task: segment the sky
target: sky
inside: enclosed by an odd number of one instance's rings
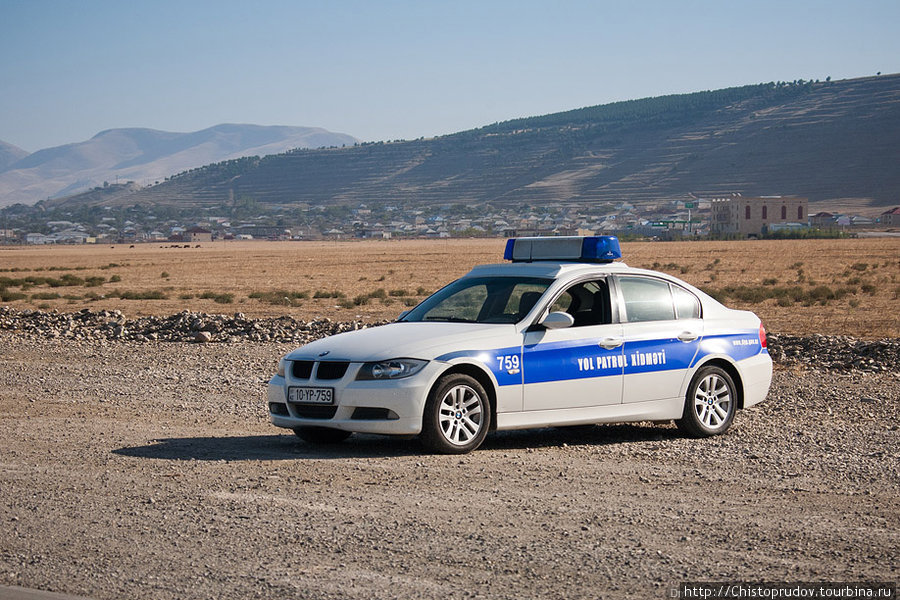
[[[225,122],[320,127],[370,141],[433,137],[520,117],[533,116],[623,100],[781,80],[840,79],[900,72],[900,0],[739,0],[513,0],[241,0],[0,0],[0,139],[28,151],[83,141],[106,129],[135,126],[187,133]]]

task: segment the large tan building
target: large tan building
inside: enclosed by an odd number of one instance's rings
[[[182,237],[183,241],[196,242],[212,242],[212,232],[208,230],[198,227],[192,227],[186,230]]]
[[[880,220],[882,224],[890,226],[900,226],[900,207],[896,207],[892,209],[884,212],[880,215]]]
[[[808,199],[794,196],[771,196],[753,197],[733,196],[729,197],[711,199],[710,230],[711,235],[736,234],[744,236],[758,236],[776,229],[799,225],[806,226],[808,218]]]

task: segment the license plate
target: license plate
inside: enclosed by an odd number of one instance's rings
[[[334,392],[333,388],[308,387],[290,387],[288,397],[289,402],[303,404],[311,404],[330,405],[334,403]]]

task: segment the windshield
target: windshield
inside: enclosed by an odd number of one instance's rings
[[[457,280],[434,294],[404,317],[401,321],[473,322],[478,323],[517,323],[530,311],[553,281],[552,279],[529,277],[472,277]]]

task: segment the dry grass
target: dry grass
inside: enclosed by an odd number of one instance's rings
[[[756,311],[770,331],[797,334],[845,334],[868,338],[899,337],[900,331],[900,238],[871,238],[848,240],[777,240],[726,242],[638,243],[625,245],[624,253],[630,265],[644,267],[674,263],[689,270],[683,274],[681,268],[661,268],[711,293],[729,286],[777,287],[799,287],[806,292],[823,286],[836,291],[841,288],[856,289],[856,293],[826,303],[805,306],[802,302],[780,307],[774,298],[756,304],[725,299],[728,306]],[[865,271],[858,271],[852,266],[866,264]]]
[[[168,314],[184,310],[211,312],[242,312],[250,316],[290,315],[302,319],[317,317],[373,320],[394,318],[410,299],[419,299],[469,270],[475,264],[501,261],[504,239],[331,242],[219,242],[202,244],[202,248],[176,248],[153,246],[0,247],[0,277],[61,276],[67,268],[80,278],[103,277],[107,281],[98,287],[47,288],[39,285],[24,291],[27,298],[6,302],[19,308],[38,307],[69,311],[81,309],[119,309],[129,315]],[[824,286],[834,290],[844,287],[844,297],[805,307],[801,301],[780,307],[774,298],[755,303],[726,299],[728,306],[750,309],[760,315],[771,332],[847,334],[863,337],[900,337],[900,240],[893,238],[848,240],[642,243],[623,244],[627,264],[667,271],[708,291],[720,291],[728,286],[797,287],[806,290]],[[109,297],[115,289],[125,294],[164,294],[166,299],[140,300]],[[285,291],[284,302],[278,302],[276,291]],[[314,297],[339,292],[343,297]],[[20,292],[20,287],[8,287],[9,292]],[[370,298],[358,304],[353,301],[366,296]],[[56,291],[61,298],[47,298]],[[120,281],[108,282],[115,275]]]

